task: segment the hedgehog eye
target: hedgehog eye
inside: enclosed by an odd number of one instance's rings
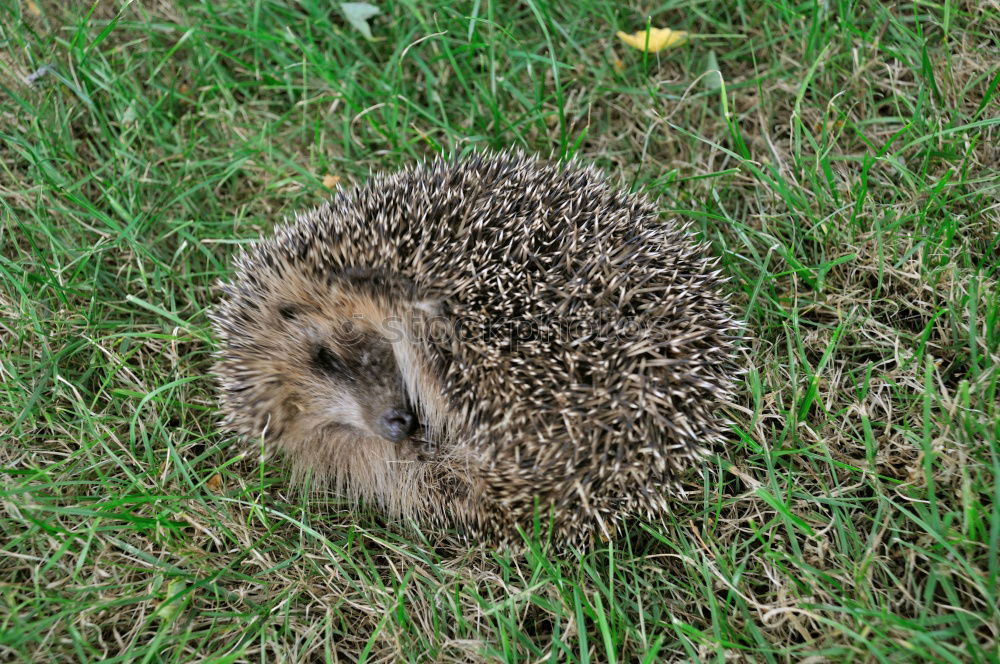
[[[345,373],[346,368],[343,362],[331,351],[325,346],[319,345],[315,351],[312,358],[312,363],[315,369],[322,373],[330,375],[339,375]]]

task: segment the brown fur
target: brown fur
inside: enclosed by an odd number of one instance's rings
[[[294,460],[297,472],[308,471],[320,482],[353,499],[374,502],[394,516],[420,519],[432,516],[438,504],[427,492],[439,482],[442,474],[450,474],[452,484],[462,481],[455,473],[444,473],[439,459],[427,464],[423,447],[434,443],[415,436],[396,443],[379,435],[371,421],[383,410],[406,403],[414,407],[422,421],[432,425],[423,430],[441,429],[445,418],[440,388],[420,363],[410,335],[414,317],[429,308],[427,302],[397,301],[391,295],[370,293],[347,282],[317,283],[291,273],[260,300],[257,315],[243,322],[239,328],[240,343],[217,368],[234,410],[241,415],[231,421],[242,434],[266,439],[270,450]],[[353,364],[350,371],[326,372],[316,367],[315,353],[320,346]]]

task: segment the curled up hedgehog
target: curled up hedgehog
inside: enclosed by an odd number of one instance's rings
[[[470,538],[515,546],[538,522],[562,543],[585,545],[595,536],[609,538],[631,514],[654,519],[667,510],[666,497],[679,488],[678,473],[724,437],[719,405],[734,390],[734,357],[740,326],[723,294],[716,264],[682,227],[665,220],[647,197],[617,191],[594,168],[551,164],[518,154],[503,153],[421,164],[391,175],[381,175],[284,225],[237,258],[235,274],[211,317],[221,345],[217,366],[226,428],[263,443],[344,496],[375,505],[392,517],[457,528]]]

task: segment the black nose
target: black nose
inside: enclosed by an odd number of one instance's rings
[[[409,436],[415,431],[417,424],[417,418],[409,410],[394,408],[388,410],[383,413],[380,419],[380,427],[382,435],[387,439],[396,442],[402,441]]]

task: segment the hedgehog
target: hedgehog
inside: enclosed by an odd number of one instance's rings
[[[455,530],[470,540],[515,546],[535,531],[574,547],[614,537],[629,518],[660,519],[682,489],[681,473],[725,440],[728,423],[719,405],[732,397],[740,368],[735,360],[742,333],[717,262],[684,224],[667,218],[649,197],[617,189],[598,168],[575,161],[556,163],[513,151],[433,159],[390,174],[376,174],[354,190],[338,190],[330,201],[285,223],[241,253],[210,317],[220,345],[216,365],[224,428],[285,457],[294,468],[353,503],[373,506],[390,520]]]

